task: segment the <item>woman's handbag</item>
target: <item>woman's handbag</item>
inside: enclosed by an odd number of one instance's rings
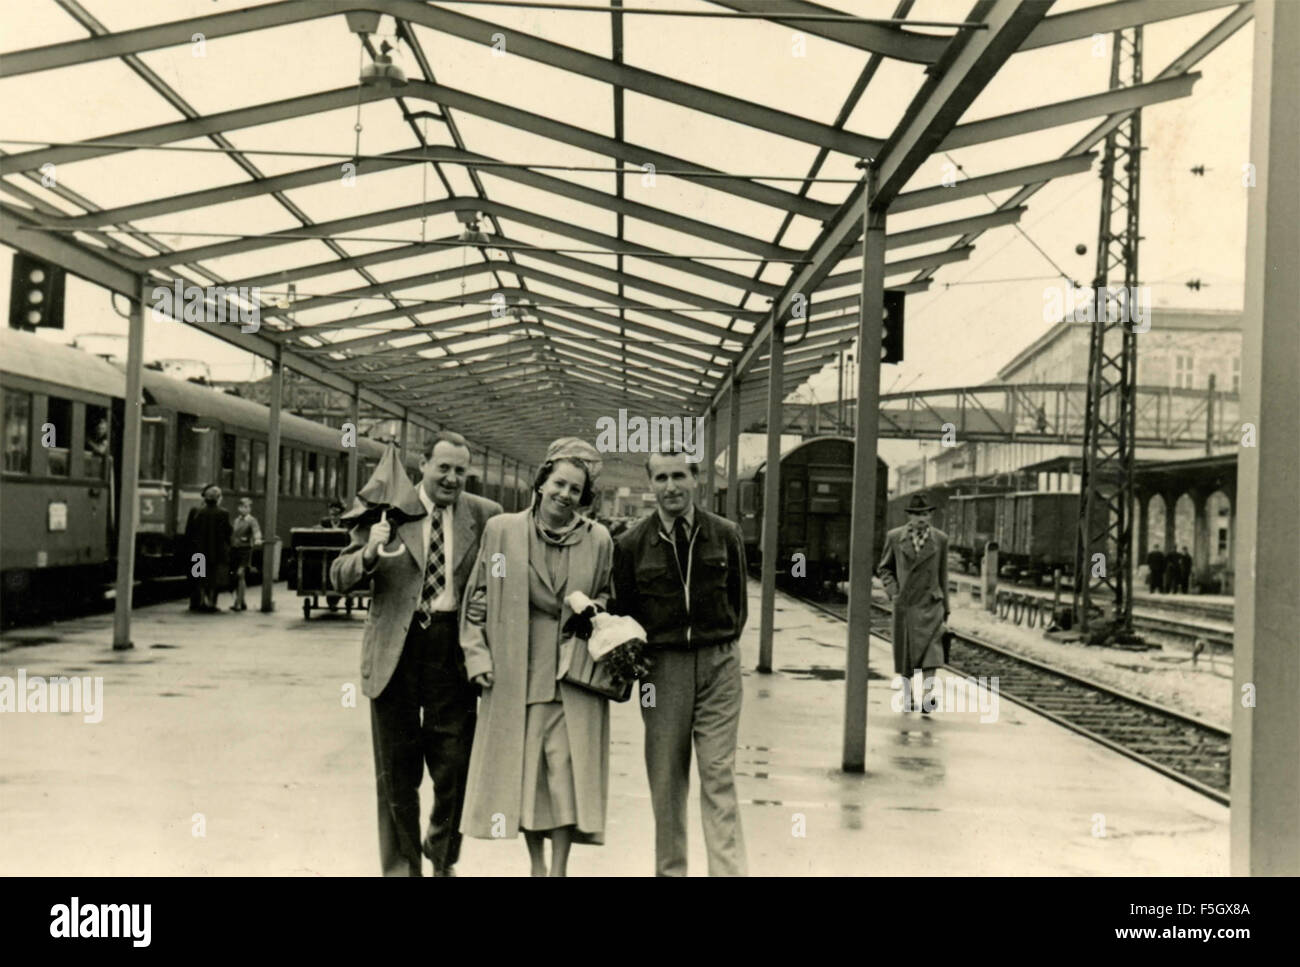
[[[618,678],[613,672],[614,663],[598,660],[612,649],[613,639],[606,641],[609,635],[596,634],[598,648],[593,648],[592,637],[598,623],[603,623],[607,631],[611,622],[618,626],[630,619],[614,619],[605,614],[598,614],[600,609],[586,594],[575,590],[566,599],[572,614],[561,631],[566,637],[562,640],[559,665],[563,671],[559,679],[617,702],[626,702],[630,697],[635,680]],[[633,629],[640,632],[640,626],[632,622]]]
[[[591,658],[585,640],[571,635],[561,641],[560,666],[563,670],[560,680],[590,691],[615,702],[625,702],[630,699],[634,681],[621,682],[616,680],[605,663],[595,661]]]

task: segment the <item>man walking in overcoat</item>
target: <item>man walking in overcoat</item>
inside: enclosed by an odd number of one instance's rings
[[[906,506],[907,524],[887,532],[878,573],[893,604],[893,644],[895,673],[903,677],[912,708],[919,707],[924,715],[937,706],[935,671],[944,661],[942,644],[950,611],[948,595],[948,537],[929,523],[933,506],[925,493],[915,493]],[[924,702],[918,701],[910,680],[918,669],[923,672]]]
[[[459,829],[476,718],[477,688],[468,682],[459,641],[459,604],[478,552],[485,522],[503,510],[499,504],[463,491],[471,452],[461,435],[442,430],[424,451],[418,496],[426,514],[395,526],[385,519],[353,530],[351,544],[331,565],[331,584],[342,594],[373,581],[362,651],[362,690],[371,700],[372,737],[376,771],[381,864],[385,876],[421,876],[421,852],[432,861],[435,876],[450,876],[462,843]],[[435,788],[428,835],[421,843],[419,789],[426,763]],[[395,535],[400,540],[396,549],[379,553]]]

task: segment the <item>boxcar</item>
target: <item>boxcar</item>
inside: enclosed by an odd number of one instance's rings
[[[822,437],[805,441],[783,453],[781,460],[778,538],[778,574],[787,583],[816,591],[848,577],[852,512],[854,440],[846,437]],[[748,558],[752,566],[761,566],[761,543],[765,462],[737,474],[738,510]],[[883,543],[887,494],[888,464],[877,458],[877,477],[873,561],[878,560]]]

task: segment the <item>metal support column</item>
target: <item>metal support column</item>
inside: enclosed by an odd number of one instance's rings
[[[854,478],[849,560],[849,592],[846,649],[846,685],[842,767],[845,772],[863,772],[865,767],[869,649],[872,605],[872,579],[877,562],[874,558],[877,475],[877,450],[880,365],[884,300],[886,213],[869,208],[876,191],[878,173],[874,166],[868,169],[864,228],[860,318],[857,351],[857,413],[863,417],[855,421]]]
[[[141,451],[142,387],[145,286],[151,284],[146,277],[140,277],[134,299],[130,300],[125,398],[123,415],[122,464],[120,471],[121,489],[117,519],[118,537],[113,643],[113,650],[127,650],[133,647],[131,636],[131,615],[133,599],[135,544],[138,519],[138,486]]]
[[[399,434],[399,447],[401,452],[400,456],[404,466],[405,466],[409,458],[407,453],[409,432],[409,410],[403,408]]]
[[[727,488],[725,513],[728,519],[739,524],[738,501],[738,486],[739,440],[741,415],[740,410],[742,385],[739,380],[734,380],[730,390],[730,413],[727,454]]]
[[[757,671],[770,674],[773,648],[775,589],[775,578],[778,565],[785,568],[785,561],[777,561],[779,521],[781,508],[780,449],[781,442],[783,387],[785,319],[777,319],[772,326],[769,341],[769,364],[766,418],[767,432],[766,459],[763,478],[763,513],[761,543],[761,595],[759,656]]]
[[[702,505],[709,511],[714,511],[714,497],[716,477],[716,458],[717,454],[716,423],[716,408],[710,408],[705,415],[705,448],[703,464],[704,482],[702,489]]]
[[[1095,279],[1093,283],[1094,310],[1090,347],[1083,447],[1083,471],[1076,539],[1074,607],[1077,622],[1086,637],[1091,629],[1093,608],[1113,607],[1111,623],[1104,636],[1105,643],[1139,644],[1132,625],[1133,554],[1132,549],[1137,357],[1137,335],[1133,330],[1128,294],[1137,292],[1138,268],[1141,137],[1141,112],[1137,110],[1107,136],[1102,161],[1102,191]],[[1110,87],[1114,89],[1142,84],[1142,26],[1115,32],[1113,44]],[[1118,274],[1127,294],[1121,303],[1109,297],[1108,288],[1113,274]],[[1094,566],[1093,555],[1105,555],[1100,568]]]
[[[1254,424],[1258,444],[1240,447],[1237,483],[1236,594],[1232,744],[1230,868],[1234,875],[1276,876],[1300,874],[1300,758],[1296,754],[1296,736],[1300,734],[1300,666],[1294,634],[1300,623],[1300,573],[1295,566],[1300,532],[1300,503],[1294,483],[1300,474],[1300,336],[1295,323],[1300,296],[1300,196],[1295,187],[1295,172],[1300,169],[1300,116],[1295,109],[1295,93],[1300,87],[1300,3],[1260,0],[1255,5],[1252,119],[1248,160],[1254,187],[1249,187],[1242,340],[1241,421]]]
[[[281,487],[279,476],[281,443],[281,422],[284,382],[284,369],[282,361],[282,346],[277,342],[274,357],[271,362],[266,484],[265,522],[261,595],[261,611],[267,613],[274,611],[273,588],[279,554],[277,533],[278,521],[278,500]]]
[[[354,429],[354,443],[348,458],[347,479],[347,500],[351,500],[357,492],[359,485],[360,454],[359,445],[360,429],[359,425],[360,401],[360,384],[355,384],[350,406],[349,418]]]

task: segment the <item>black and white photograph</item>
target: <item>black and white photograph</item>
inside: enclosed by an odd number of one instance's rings
[[[150,946],[150,910],[113,901],[111,885],[149,878],[888,877],[900,917],[915,878],[1179,878],[1177,889],[1101,884],[1097,936],[1235,944],[1252,938],[1252,912],[1233,879],[1300,873],[1300,0],[6,0],[0,17],[0,422],[0,877],[83,880],[24,933]],[[936,884],[940,920],[959,893]]]

